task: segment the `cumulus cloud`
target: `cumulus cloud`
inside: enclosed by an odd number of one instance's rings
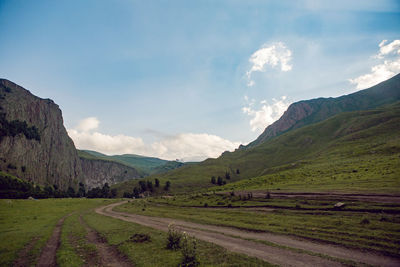
[[[291,62],[292,54],[291,50],[289,50],[283,42],[277,42],[270,45],[264,44],[260,49],[253,53],[249,59],[249,62],[253,65],[246,73],[248,80],[248,86],[252,86],[256,83],[251,77],[253,72],[266,72],[266,66],[268,65],[274,68],[279,67],[282,72],[290,71],[292,68]]]
[[[96,130],[100,122],[95,118],[91,117],[83,120],[74,128],[67,131],[78,149],[87,149],[97,151],[108,155],[123,154],[136,154],[161,158],[171,160],[179,159],[185,161],[200,161],[205,159],[218,157],[223,151],[232,151],[240,145],[240,142],[232,142],[215,135],[204,134],[185,133],[161,138],[157,141],[151,144],[147,144],[140,138],[123,135],[109,135],[100,133]]]
[[[251,118],[250,123],[251,129],[253,132],[257,131],[261,131],[281,117],[282,115],[287,109],[290,104],[287,100],[287,96],[282,96],[280,100],[272,99],[273,103],[269,105],[267,101],[265,100],[260,101],[261,107],[257,109],[253,106],[255,106],[255,101],[253,100],[249,101],[247,95],[245,98],[247,105],[242,108],[243,113],[249,115]]]
[[[353,79],[349,79],[350,83],[356,85],[356,89],[364,89],[370,87],[390,78],[400,72],[400,40],[394,40],[393,42],[386,44],[388,40],[383,40],[379,45],[379,50],[378,54],[373,57],[380,61],[378,64],[371,67],[371,71],[368,73],[360,76]]]

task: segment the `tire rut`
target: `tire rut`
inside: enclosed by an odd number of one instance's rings
[[[55,228],[53,231],[52,235],[43,248],[39,257],[37,265],[39,267],[51,267],[56,266],[56,254],[58,249],[60,245],[61,231],[64,221],[67,217],[71,215],[72,214],[68,214],[60,219],[57,223]]]
[[[87,225],[87,223],[83,220],[82,215],[79,217],[79,221],[84,227],[87,232],[87,240],[91,243],[95,245],[98,253],[98,257],[95,261],[99,263],[100,266],[121,267],[129,267],[134,265],[129,262],[126,256],[123,256],[115,247],[108,245],[105,239],[99,235],[99,233]]]
[[[343,266],[342,263],[319,257],[271,246],[252,241],[245,240],[240,238],[228,236],[223,233],[211,232],[204,229],[194,229],[187,226],[183,226],[178,223],[176,228],[181,231],[184,231],[198,239],[213,243],[222,246],[230,251],[244,254],[261,259],[270,263],[282,266]],[[157,220],[161,218],[142,216],[112,211],[112,208],[125,202],[108,205],[95,210],[97,213],[126,221],[140,224],[164,231],[168,231],[168,227],[169,221]]]

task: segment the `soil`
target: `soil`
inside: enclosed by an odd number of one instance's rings
[[[316,193],[310,192],[284,192],[270,191],[271,198],[298,198],[317,199],[321,200],[321,199],[342,201],[345,200],[355,200],[367,202],[388,203],[393,203],[400,204],[400,195],[396,194],[373,194],[349,193],[327,192],[320,192]],[[264,190],[256,190],[252,191],[234,191],[236,196],[246,196],[250,193],[252,193],[253,197],[264,198],[268,192]],[[220,194],[230,194],[230,192],[225,192],[223,193],[217,193]]]
[[[19,253],[17,258],[14,263],[13,266],[18,267],[30,266],[33,260],[32,258],[31,251],[39,239],[39,237],[34,237]]]
[[[82,216],[79,217],[80,222],[85,228],[87,232],[87,238],[89,242],[95,245],[98,253],[96,260],[92,259],[93,264],[93,260],[99,264],[94,265],[105,266],[125,267],[133,266],[128,259],[119,252],[117,248],[112,246],[108,245],[105,239],[99,235],[99,233],[94,230],[87,225],[82,218]],[[87,266],[93,266],[89,261]]]
[[[59,246],[60,245],[61,229],[64,222],[65,218],[69,216],[70,215],[66,215],[58,221],[52,235],[45,245],[42,249],[41,253],[38,260],[37,266],[42,267],[49,267],[56,266],[56,253]]]
[[[298,252],[291,250],[266,245],[243,239],[255,239],[270,242],[279,245],[325,255],[336,258],[358,262],[371,265],[388,266],[400,266],[400,259],[382,255],[343,247],[329,244],[321,243],[303,239],[269,233],[259,233],[251,232],[225,227],[192,223],[185,221],[166,218],[152,217],[113,211],[113,207],[126,203],[120,202],[96,209],[97,213],[130,222],[134,222],[140,224],[164,231],[168,231],[168,224],[173,223],[180,231],[185,231],[189,234],[199,239],[219,245],[231,251],[241,253],[261,259],[273,264],[285,266],[339,266],[341,263],[333,261],[320,257]]]

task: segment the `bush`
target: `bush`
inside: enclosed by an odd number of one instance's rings
[[[360,224],[365,225],[365,224],[369,224],[370,222],[367,218],[363,218],[360,223]]]
[[[175,250],[181,248],[181,245],[182,233],[175,229],[173,224],[170,224],[168,227],[167,245],[167,249]]]
[[[148,234],[144,234],[139,233],[132,235],[129,240],[132,242],[136,243],[151,242],[151,239],[149,235]]]
[[[208,207],[208,203],[204,203],[204,207]]]
[[[192,267],[197,266],[200,264],[197,258],[196,251],[196,249],[197,243],[195,238],[191,237],[185,233],[183,234],[182,247],[182,260],[180,266],[185,267]]]

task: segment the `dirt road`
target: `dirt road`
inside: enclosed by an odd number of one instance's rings
[[[343,200],[352,201],[363,201],[367,202],[388,203],[393,203],[400,204],[400,194],[361,194],[349,193],[327,192],[319,192],[315,193],[309,192],[281,192],[275,191],[270,193],[271,198],[298,198],[317,199],[321,200],[323,199],[330,200],[345,201]],[[262,190],[253,190],[249,191],[243,190],[245,191],[235,191],[235,195],[239,196],[246,196],[250,193],[257,198],[261,198],[265,197],[268,191]],[[216,194],[226,195],[230,194],[230,192],[222,192]]]
[[[383,266],[400,266],[400,259],[354,250],[333,245],[312,242],[307,240],[302,240],[290,237],[268,233],[254,233],[226,227],[198,224],[185,221],[166,218],[152,217],[113,211],[113,208],[126,202],[120,202],[96,209],[97,213],[130,222],[133,222],[164,231],[168,231],[168,224],[174,223],[177,229],[184,231],[197,238],[205,241],[214,243],[234,252],[242,253],[251,256],[256,257],[271,263],[283,266],[341,266],[340,262],[329,260],[325,257],[312,256],[310,253],[327,255],[334,258],[343,259],[374,265]],[[251,239],[270,242],[278,245],[302,250],[303,253],[293,250],[263,244],[245,239]]]

